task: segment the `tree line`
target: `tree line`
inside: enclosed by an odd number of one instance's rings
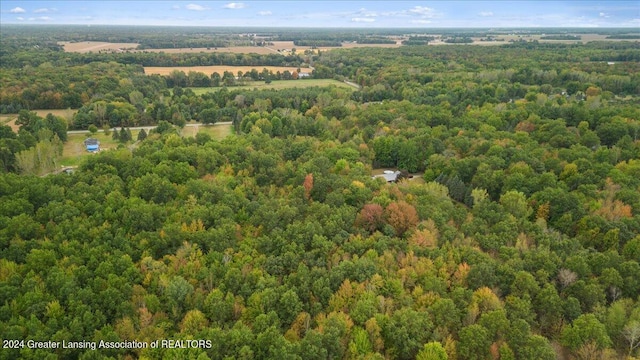
[[[627,53],[629,47],[518,44],[492,48],[461,46],[337,50],[320,54],[314,66],[318,76],[349,78],[363,86],[359,91],[334,87],[274,90],[225,89],[198,95],[190,88],[167,87],[165,77],[140,78],[141,89],[119,77],[136,69],[120,64],[89,65],[116,75],[111,90],[84,102],[72,126],[160,123],[135,149],[118,149],[87,157],[76,172],[43,177],[0,173],[0,314],[2,339],[106,340],[211,339],[212,348],[183,350],[180,355],[197,358],[298,359],[354,358],[387,359],[554,359],[558,357],[611,359],[637,355],[640,336],[640,194],[640,153],[635,63],[609,65],[582,61],[587,57]],[[64,133],[61,123],[23,112],[18,135],[2,127],[2,144],[25,143],[34,130]],[[227,120],[233,122],[234,134],[218,142],[201,133],[192,138],[179,136],[179,126],[187,121],[215,122]],[[82,349],[1,349],[0,357],[28,358],[97,356]],[[175,349],[112,350],[98,354],[113,357],[171,357]],[[373,168],[409,170],[419,176],[392,184],[371,176]]]

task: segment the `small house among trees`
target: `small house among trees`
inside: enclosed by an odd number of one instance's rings
[[[100,151],[99,150],[100,144],[99,140],[98,140],[94,138],[88,138],[86,139],[85,139],[84,143],[87,151],[94,152]]]
[[[401,173],[400,171],[396,171],[386,170],[381,174],[373,176],[373,178],[383,178],[389,183],[394,183],[399,180]]]

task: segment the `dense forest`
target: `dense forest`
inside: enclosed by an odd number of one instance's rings
[[[15,359],[191,358],[208,359],[634,359],[640,355],[640,45],[636,42],[569,44],[514,43],[491,47],[460,45],[341,49],[310,55],[274,58],[276,62],[313,67],[312,77],[353,81],[361,88],[314,87],[262,90],[212,84],[215,74],[144,75],[145,59],[208,63],[214,57],[229,65],[243,59],[264,67],[272,58],[246,54],[68,54],[56,49],[20,45],[20,37],[2,37],[1,111],[18,114],[19,132],[0,124],[0,332],[2,339],[25,341],[151,342],[161,339],[210,341],[186,348],[43,349],[2,346],[0,358]],[[42,176],[24,175],[24,154],[59,150],[69,129],[122,127],[159,124],[153,132],[134,146],[88,155],[75,172]],[[179,132],[186,123],[213,123],[231,121],[235,133],[219,141],[204,134],[184,138]],[[397,169],[412,175],[393,184],[372,176],[373,169]],[[78,108],[71,122],[52,115],[42,118],[29,109]],[[300,41],[319,41],[338,36],[331,32],[323,38],[312,32]],[[194,90],[219,85],[208,93]],[[416,34],[414,41],[430,41]]]

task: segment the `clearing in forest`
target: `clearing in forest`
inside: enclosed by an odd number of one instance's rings
[[[80,42],[58,42],[59,45],[63,46],[64,52],[71,52],[82,53],[97,52],[105,50],[108,51],[123,51],[128,50],[135,49],[140,45],[137,43],[112,43],[108,42],[86,41]]]
[[[263,81],[250,81],[242,85],[229,87],[225,87],[230,91],[239,89],[244,90],[251,90],[255,89],[264,90],[270,89],[274,90],[278,90],[292,88],[298,88],[321,87],[334,86],[349,89],[355,89],[348,84],[332,79],[299,79],[297,80],[275,80],[270,83],[266,83]],[[220,91],[224,87],[207,87],[205,88],[190,88],[197,96],[205,93]]]
[[[115,149],[122,143],[112,138],[113,129],[111,129],[107,135],[101,128],[97,133],[93,134],[85,133],[72,133],[68,134],[68,138],[66,143],[64,143],[62,156],[58,162],[64,166],[74,166],[79,165],[82,159],[87,156],[94,156],[95,154],[87,151],[83,141],[88,137],[97,138],[100,142],[100,148],[103,150]],[[232,126],[227,124],[218,124],[214,125],[204,125],[186,126],[179,132],[185,137],[194,137],[199,131],[210,135],[212,139],[221,140],[232,133]],[[139,129],[132,129],[131,132],[134,143],[140,131]],[[126,147],[131,145],[130,142]],[[121,131],[119,127],[117,131]]]
[[[44,118],[50,113],[56,116],[61,117],[70,123],[78,109],[39,109],[37,110],[30,110],[37,113],[37,115]],[[13,130],[17,132],[19,130],[19,126],[14,123],[18,119],[18,114],[2,114],[0,117],[0,124],[10,126]]]
[[[143,67],[146,75],[156,74],[165,76],[176,70],[178,71],[182,71],[187,74],[191,71],[199,72],[210,75],[216,72],[221,75],[226,71],[230,71],[235,75],[238,71],[242,71],[244,73],[249,72],[254,69],[261,73],[265,68],[273,73],[280,72],[282,73],[287,70],[292,73],[298,69],[297,67],[269,66],[236,66],[216,65],[214,66],[189,66],[167,67]],[[311,70],[307,68],[301,68],[301,72],[311,72]]]

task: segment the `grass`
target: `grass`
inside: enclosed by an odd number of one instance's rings
[[[102,131],[94,135],[86,134],[68,134],[68,138],[63,148],[63,154],[60,163],[65,166],[74,166],[79,164],[84,157],[93,155],[94,154],[85,150],[84,140],[89,137],[97,138],[100,142],[100,148],[105,150],[117,148],[120,142],[112,139],[112,131],[107,136]],[[139,131],[137,130],[132,130],[132,137],[136,139]]]
[[[106,150],[115,149],[119,146],[120,142],[112,139],[112,132],[107,135],[103,132],[99,132],[93,135],[88,134],[68,134],[68,139],[63,148],[63,153],[59,163],[65,166],[78,166],[85,157],[95,155],[85,150],[84,140],[90,136],[99,140],[101,149]],[[231,125],[217,125],[213,126],[201,125],[200,126],[186,127],[182,129],[182,136],[187,137],[194,137],[198,132],[202,132],[208,134],[215,140],[221,140],[232,133],[232,129]],[[136,139],[140,130],[131,130],[134,141]],[[130,142],[127,146],[131,146]]]
[[[281,72],[288,71],[290,72],[297,71],[298,67],[270,66],[238,66],[216,65],[211,66],[185,66],[163,67],[157,67],[145,66],[144,69],[145,74],[156,74],[165,76],[169,75],[174,71],[183,71],[186,75],[190,71],[200,72],[205,74],[210,75],[216,72],[222,76],[225,71],[230,71],[235,75],[239,71],[245,73],[250,72],[253,68],[260,72],[266,69],[275,73],[279,71]],[[300,72],[310,72],[309,68],[303,68]]]
[[[232,133],[232,125],[217,125],[213,126],[209,125],[200,125],[198,126],[194,126],[186,127],[182,129],[182,137],[194,137],[199,132],[207,134],[213,139],[217,140],[221,140],[223,139]]]
[[[331,85],[348,89],[355,89],[346,83],[331,79],[305,79],[303,80],[275,80],[268,84],[263,81],[256,81],[248,82],[246,85],[227,87],[228,90],[234,90],[238,89],[243,90],[250,90],[257,89],[262,90],[269,89],[278,90],[292,88],[324,87],[331,86]],[[196,95],[200,95],[211,92],[216,92],[222,89],[224,87],[211,87],[207,88],[190,88]]]
[[[68,122],[70,123],[78,109],[40,109],[38,110],[32,110],[39,116],[44,118],[50,113],[56,116],[64,118]],[[10,126],[13,130],[17,132],[19,127],[15,124],[15,120],[18,118],[18,114],[4,114],[0,116],[0,124]]]

